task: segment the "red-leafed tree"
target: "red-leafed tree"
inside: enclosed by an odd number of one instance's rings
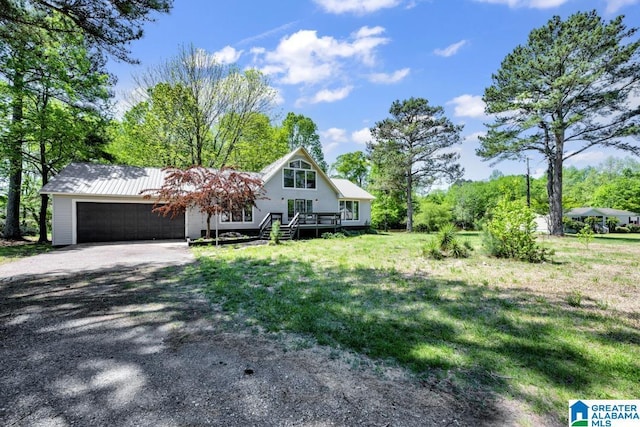
[[[172,218],[179,213],[184,213],[189,208],[196,208],[207,217],[206,238],[210,238],[211,232],[210,222],[213,216],[228,212],[240,211],[248,206],[255,206],[257,200],[265,198],[262,180],[247,173],[238,172],[230,168],[224,168],[217,170],[208,169],[200,166],[193,166],[187,169],[171,168],[165,168],[166,175],[162,187],[158,189],[148,189],[141,191],[146,199],[155,198],[156,202],[153,211],[166,216],[171,215]]]

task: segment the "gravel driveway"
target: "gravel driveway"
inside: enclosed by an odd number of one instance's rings
[[[219,327],[219,315],[199,293],[197,275],[187,281],[183,270],[196,262],[184,243],[169,242],[138,243],[73,246],[0,266],[0,426],[287,426],[348,426],[509,425],[522,421],[520,414],[495,400],[488,400],[479,408],[468,405],[446,387],[446,383],[421,384],[407,378],[400,370],[377,371],[362,367],[357,356],[309,345],[296,347],[295,340],[263,338],[259,333]]]

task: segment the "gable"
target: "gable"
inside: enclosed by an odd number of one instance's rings
[[[279,180],[280,184],[283,185],[284,177],[283,179],[284,169],[293,169],[292,164],[299,162],[303,162],[309,165],[311,170],[316,172],[316,187],[321,182],[333,190],[336,194],[340,194],[340,191],[332,181],[318,165],[304,147],[300,147],[267,166],[261,171],[263,181],[265,185],[272,180]],[[307,170],[305,167],[295,168],[301,170]]]

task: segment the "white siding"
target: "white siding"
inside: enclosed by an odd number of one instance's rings
[[[73,244],[72,234],[72,197],[55,195],[52,198],[53,213],[52,211],[52,242],[53,246],[61,246]]]
[[[296,199],[313,200],[313,212],[338,212],[339,207],[337,194],[326,180],[318,172],[316,178],[316,189],[299,189],[283,188],[283,173],[281,167],[264,186],[266,199],[258,200],[253,211],[253,222],[218,223],[218,230],[241,230],[245,229],[252,230],[257,230],[259,225],[266,215],[270,213],[283,213],[283,222],[288,224],[287,211],[287,200]],[[191,210],[187,215],[187,236],[192,239],[199,238],[202,230],[206,229],[206,217],[195,210]],[[370,202],[362,202],[361,203],[361,217],[364,225],[364,213],[367,212],[367,221],[370,217]],[[212,217],[211,224],[212,235],[215,228],[216,220]],[[301,159],[307,161],[306,157],[295,156],[291,160]],[[360,223],[355,221],[348,225],[357,225]],[[367,204],[368,208],[363,207]]]

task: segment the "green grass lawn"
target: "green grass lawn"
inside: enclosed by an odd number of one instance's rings
[[[38,244],[32,241],[16,242],[9,242],[0,240],[0,264],[5,263],[20,258],[34,255],[52,250],[52,246],[49,244]]]
[[[339,239],[322,239],[288,242],[282,245],[235,248],[196,248],[199,264],[191,279],[203,283],[207,294],[233,321],[271,333],[301,333],[320,344],[365,355],[381,364],[398,365],[411,371],[420,379],[436,383],[446,380],[461,399],[475,400],[472,405],[494,396],[521,401],[530,410],[566,424],[568,399],[637,399],[640,380],[640,302],[637,297],[640,286],[640,243],[598,239],[585,246],[576,239],[543,238],[540,242],[556,250],[552,262],[537,265],[489,258],[482,253],[480,238],[473,234],[464,236],[476,249],[469,259],[434,261],[422,257],[422,248],[431,235],[395,233]]]

